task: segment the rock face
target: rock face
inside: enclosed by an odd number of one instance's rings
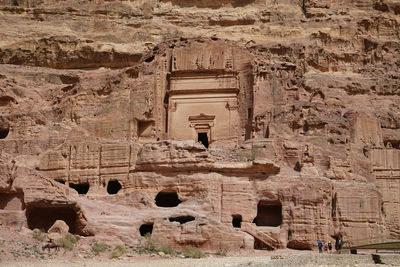
[[[56,220],[63,220],[73,234],[94,235],[98,239],[135,244],[147,233],[171,247],[181,248],[191,244],[207,250],[278,247],[312,249],[318,239],[329,241],[341,238],[346,242],[392,236],[400,238],[400,3],[388,0],[326,1],[221,0],[105,1],[81,1],[78,7],[74,1],[0,1],[0,64],[0,227],[50,228]]]

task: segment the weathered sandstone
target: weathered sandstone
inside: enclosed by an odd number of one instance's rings
[[[346,242],[400,235],[400,2],[392,0],[320,1],[226,0],[98,1],[0,0],[0,206],[0,227],[49,229],[57,219],[65,221],[70,232],[116,243],[138,244],[140,237],[146,233],[174,248],[197,246],[207,250],[269,248],[312,249],[318,239],[333,240],[341,238]],[[275,240],[268,246],[261,241],[264,232]]]

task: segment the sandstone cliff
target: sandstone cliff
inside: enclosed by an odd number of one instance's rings
[[[211,250],[265,247],[257,233],[263,232],[274,238],[274,246],[310,250],[317,239],[334,240],[339,237],[350,243],[363,238],[400,237],[400,2],[393,0],[319,1],[275,0],[150,0],[112,1],[0,0],[0,199],[1,227],[49,228],[56,219],[65,220],[72,232],[106,240],[117,239],[133,245],[147,232],[173,247],[192,245]],[[251,227],[248,232],[240,231],[240,227]]]

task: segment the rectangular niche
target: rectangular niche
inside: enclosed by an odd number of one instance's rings
[[[137,124],[137,136],[140,137],[153,137],[154,135],[154,131],[153,131],[155,123],[154,121],[149,121],[139,120]]]

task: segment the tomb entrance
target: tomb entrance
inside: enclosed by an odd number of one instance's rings
[[[152,234],[153,226],[155,224],[151,223],[145,223],[147,224],[142,224],[139,229],[140,234],[141,236],[145,236],[147,234],[151,235]]]
[[[263,201],[263,200],[258,203],[257,210],[257,215],[255,218],[253,222],[258,226],[269,226],[276,227],[281,225],[282,223],[282,206],[279,202],[269,201]]]
[[[111,180],[108,182],[107,189],[108,194],[116,194],[120,191],[122,187],[119,181],[113,180]]]
[[[234,228],[241,228],[242,218],[242,216],[240,215],[232,215],[232,224]]]
[[[69,187],[75,189],[78,193],[79,194],[87,194],[89,190],[90,186],[88,183],[81,183],[77,184],[71,183],[70,182]]]
[[[163,109],[158,109],[156,116],[161,119],[162,125],[156,120],[155,127],[161,138],[173,140],[192,140],[200,142],[207,147],[207,143],[212,148],[229,145],[234,146],[246,140],[251,136],[253,112],[246,114],[249,109],[253,111],[253,93],[254,77],[252,57],[245,48],[221,41],[210,41],[200,42],[194,41],[181,46],[167,50],[163,57],[158,77],[165,77],[166,79],[157,79],[157,88],[164,90],[158,101],[159,104],[163,103]]]
[[[170,86],[168,128],[169,138],[179,140],[195,140],[202,143],[206,147],[214,141],[229,138],[237,137],[235,130],[239,124],[239,114],[237,109],[232,107],[237,107],[237,79],[235,73],[227,73],[223,74],[210,72],[209,73],[173,74],[170,78]]]
[[[155,199],[156,205],[159,207],[175,207],[179,205],[182,202],[178,197],[177,193],[173,191],[162,191],[158,193]]]
[[[69,232],[73,234],[77,234],[78,223],[77,222],[78,217],[77,212],[72,206],[66,205],[40,205],[28,204],[26,210],[26,214],[28,227],[32,230],[36,228],[46,231],[54,224],[56,220],[63,220],[69,227]]]

